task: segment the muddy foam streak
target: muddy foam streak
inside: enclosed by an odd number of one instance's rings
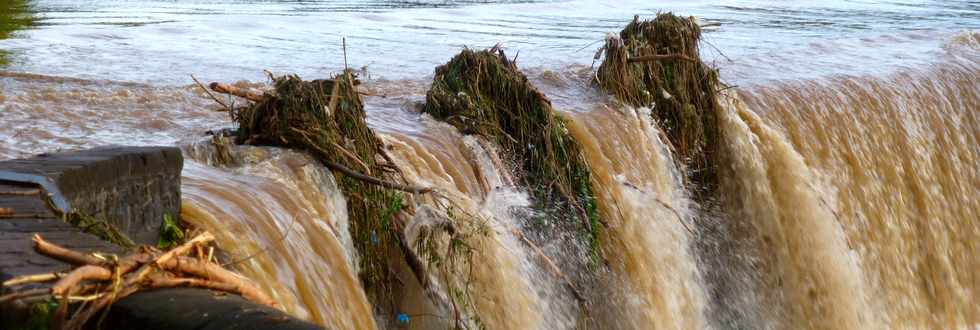
[[[705,295],[694,255],[691,250],[691,202],[686,192],[667,148],[660,140],[658,128],[652,124],[649,109],[617,108],[598,103],[595,109],[587,113],[570,113],[569,131],[582,145],[593,174],[602,217],[607,223],[601,233],[602,251],[609,260],[610,269],[624,286],[610,289],[615,304],[599,307],[608,319],[601,320],[602,324],[615,328],[697,329],[708,326],[704,315]]]
[[[479,215],[487,220],[488,232],[467,243],[475,248],[472,267],[461,274],[468,278],[447,279],[460,282],[470,281],[476,317],[487,329],[551,329],[572,328],[575,324],[574,301],[541,266],[528,246],[513,232],[519,228],[520,218],[531,212],[529,196],[514,186],[509,169],[498,159],[493,145],[474,137],[462,136],[454,127],[432,120],[426,116],[418,119],[424,131],[406,134],[395,132],[387,133],[384,140],[390,147],[392,156],[409,181],[436,187],[462,212]],[[405,299],[403,306],[407,312],[418,314],[435,313],[439,315],[441,311],[421,309],[425,301]],[[441,323],[421,318],[423,323],[414,325],[420,328],[439,328]],[[443,311],[439,317],[443,328],[454,316]],[[425,221],[417,215],[412,221]]]
[[[181,215],[183,220],[216,234],[218,245],[227,251],[229,261],[235,262],[235,268],[254,281],[284,306],[287,312],[322,325],[338,329],[375,329],[374,316],[356,274],[353,250],[348,230],[345,202],[331,174],[317,162],[304,155],[281,150],[243,147],[236,157],[245,164],[240,167],[218,168],[191,161],[185,165],[182,185],[183,202]],[[192,146],[184,149],[189,158],[213,164],[214,151],[206,147]]]
[[[772,236],[773,244],[825,245],[819,260],[837,259],[824,282],[839,276],[837,283],[847,287],[822,289],[818,286],[789,290],[802,291],[817,290],[815,306],[825,312],[840,309],[838,322],[854,319],[844,308],[857,308],[864,325],[874,322],[891,327],[932,328],[967,328],[980,324],[980,282],[976,270],[980,268],[980,223],[980,167],[980,118],[980,91],[976,82],[980,74],[976,34],[963,34],[964,43],[955,40],[947,48],[967,47],[972,49],[950,49],[949,59],[922,71],[901,73],[881,78],[845,77],[821,81],[794,82],[743,92],[744,105],[734,109],[754,136],[751,142],[763,157],[744,156],[746,164],[767,165],[770,179],[754,179],[747,173],[735,173],[744,187],[755,187],[769,181],[775,195],[770,205],[780,213],[813,210],[805,216],[783,217],[782,228],[800,227],[802,236]],[[773,183],[797,185],[791,191],[776,193]],[[777,151],[793,163],[772,163]],[[764,203],[750,203],[751,210],[767,210]],[[806,322],[819,325],[818,314],[811,314]],[[746,115],[747,109],[757,110],[763,118]],[[735,148],[735,155],[745,155],[746,149]],[[795,304],[813,301],[804,295]],[[763,128],[761,122],[773,123],[773,129]],[[820,269],[812,269],[811,275],[822,274]],[[861,269],[853,272],[852,261]],[[784,139],[770,137],[778,132]]]

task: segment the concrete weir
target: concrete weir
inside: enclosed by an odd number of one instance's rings
[[[179,149],[174,147],[101,147],[86,150],[37,155],[33,158],[0,161],[0,226],[0,282],[24,275],[65,271],[71,266],[38,254],[33,249],[31,238],[35,233],[54,243],[83,252],[126,253],[125,249],[87,233],[64,221],[61,214],[73,211],[104,220],[117,228],[138,244],[155,244],[164,215],[180,216],[180,175],[183,165],[183,158]],[[183,288],[148,291],[135,294],[116,302],[102,325],[119,325],[127,328],[160,329],[250,328],[261,329],[320,329],[315,325],[293,318],[278,310],[254,304],[244,299],[202,289]],[[23,302],[15,301],[0,305],[0,329],[25,328],[30,309]],[[0,288],[0,295],[8,293],[9,288]]]

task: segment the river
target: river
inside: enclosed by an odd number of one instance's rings
[[[185,151],[182,218],[216,233],[220,245],[233,257],[268,250],[237,267],[279,301],[293,315],[339,329],[385,328],[395,323],[393,315],[376,315],[357,279],[357,258],[348,229],[346,205],[332,174],[302,154],[264,148],[243,148],[237,167],[215,163],[203,132],[233,124],[190,80],[233,82],[241,87],[268,88],[263,70],[321,79],[347,66],[358,71],[370,95],[365,97],[369,124],[381,135],[394,159],[412,182],[439,187],[468,209],[490,219],[491,234],[481,245],[474,285],[483,298],[475,312],[490,329],[649,328],[972,328],[980,325],[980,58],[980,6],[972,1],[829,1],[790,3],[752,0],[732,1],[257,1],[247,0],[133,1],[7,0],[0,11],[0,158],[24,157],[36,153],[111,144],[178,145]],[[495,159],[495,147],[418,113],[413,106],[423,100],[435,69],[465,47],[478,49],[500,44],[569,122],[569,132],[580,142],[593,174],[602,215],[610,224],[603,241],[611,265],[591,303],[595,323],[582,323],[575,302],[512,230],[528,231],[529,195],[508,179],[515,169]],[[732,88],[725,91],[720,130],[726,149],[717,208],[696,203],[648,110],[622,106],[591,85],[594,55],[605,35],[618,32],[635,14],[648,19],[663,11],[695,16],[706,27],[701,52]],[[406,296],[396,308],[413,317],[409,327],[426,329],[445,326],[420,297]],[[560,262],[584,258],[557,242],[542,246],[543,253]]]

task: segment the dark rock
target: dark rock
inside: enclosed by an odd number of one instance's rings
[[[139,292],[114,303],[102,325],[102,329],[138,329],[145,330],[194,329],[198,330],[223,329],[271,329],[292,330],[323,329],[309,322],[299,320],[275,309],[255,304],[238,296],[204,289],[179,288],[175,289],[156,290]]]

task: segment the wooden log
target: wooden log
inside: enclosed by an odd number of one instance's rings
[[[90,280],[95,280],[104,281],[112,279],[113,274],[110,270],[100,266],[90,265],[86,265],[76,269],[56,282],[51,288],[51,294],[58,296],[63,296],[71,289],[83,281]]]
[[[192,275],[215,282],[224,283],[231,286],[235,291],[221,290],[239,294],[245,298],[256,303],[272,307],[277,307],[278,303],[256,287],[234,273],[213,263],[203,262],[193,258],[183,256],[179,256],[162,263],[157,263],[164,269],[173,272],[178,272]]]
[[[45,240],[39,235],[35,234],[32,239],[34,245],[34,249],[39,253],[60,261],[76,266],[87,265],[100,265],[104,261],[91,255],[85,254],[56,245]]]
[[[243,98],[253,102],[260,102],[265,99],[264,95],[251,91],[242,89],[231,85],[216,82],[212,82],[209,86],[213,91],[220,93],[227,94]]]

